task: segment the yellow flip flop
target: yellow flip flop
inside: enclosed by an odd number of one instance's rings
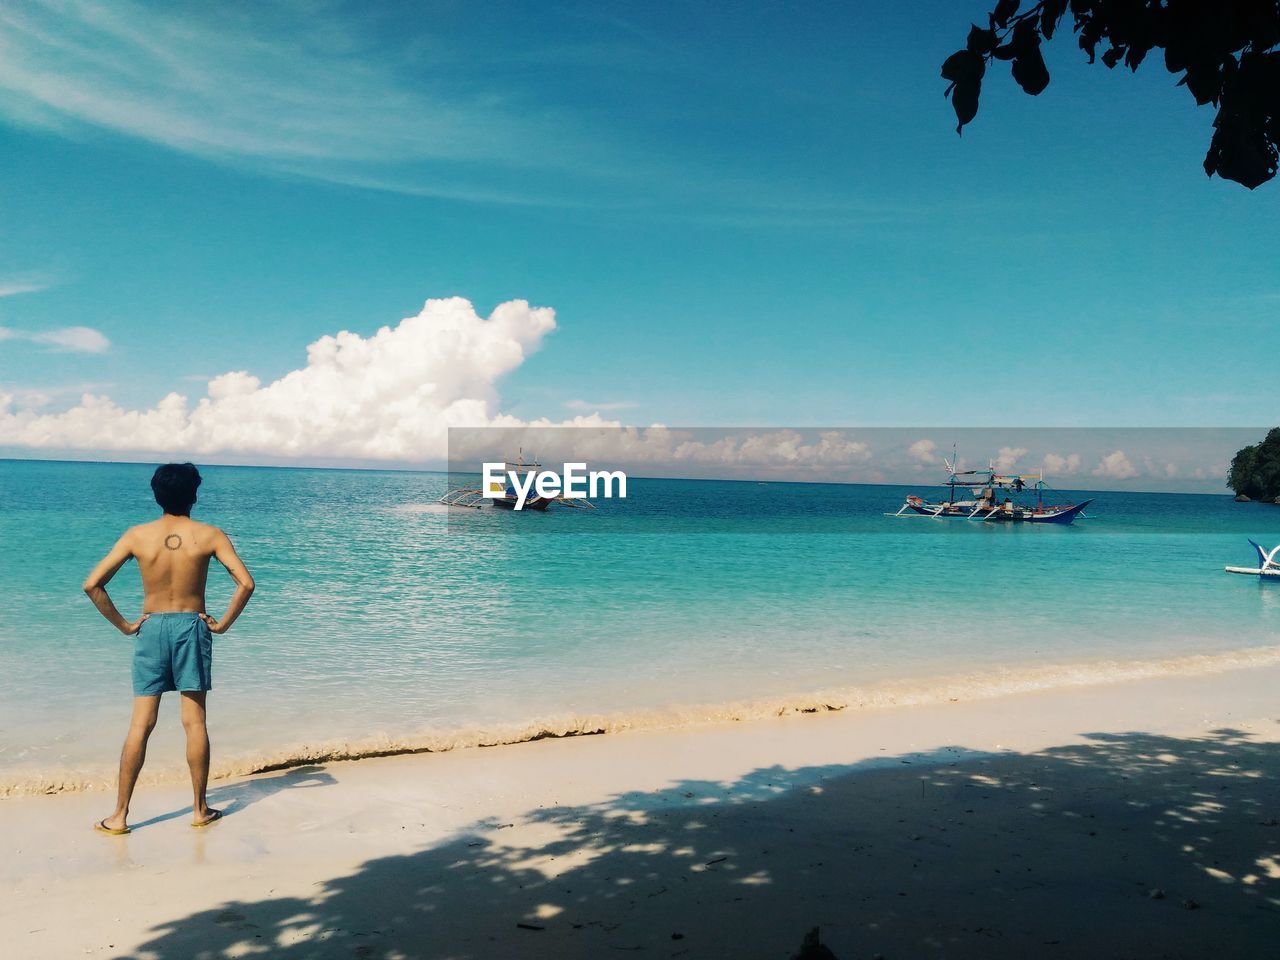
[[[123,836],[131,833],[131,828],[127,827],[119,829],[108,828],[105,824],[105,817],[104,819],[94,824],[94,830],[109,836]]]
[[[199,823],[193,823],[190,825],[194,828],[203,828],[211,825],[217,822],[223,818],[223,812],[215,810],[216,811],[211,811],[211,816],[207,819]]]

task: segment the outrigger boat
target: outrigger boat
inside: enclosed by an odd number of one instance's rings
[[[1228,566],[1224,568],[1226,572],[1236,574],[1257,576],[1262,579],[1280,578],[1280,545],[1269,551],[1250,539],[1249,542],[1258,553],[1259,567],[1251,567]]]
[[[943,459],[950,476],[943,485],[950,491],[945,500],[932,502],[915,495],[909,495],[899,511],[889,516],[921,516],[943,519],[960,519],[987,522],[1014,522],[1071,524],[1094,499],[1055,505],[1045,503],[1044,496],[1046,489],[1043,474],[999,474],[992,463],[986,470],[957,471],[953,462]],[[1035,502],[1030,504],[1017,502],[1012,497],[1028,489],[1035,491]]]
[[[537,474],[541,469],[541,463],[524,461],[522,448],[516,461],[504,462],[503,481],[488,489],[479,487],[457,488],[449,490],[437,500],[441,504],[452,507],[480,508],[490,506],[501,509],[516,510],[519,499],[511,478],[512,473],[522,476],[529,473]],[[594,504],[586,498],[565,496],[543,497],[531,491],[520,510],[545,511],[554,502],[569,508],[594,509]]]

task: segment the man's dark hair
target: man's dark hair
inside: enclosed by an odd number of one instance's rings
[[[201,482],[201,477],[196,467],[189,463],[168,463],[157,468],[151,480],[151,485],[156,501],[166,514],[188,516],[197,499],[197,490]]]

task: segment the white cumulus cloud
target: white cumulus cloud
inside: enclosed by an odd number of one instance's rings
[[[994,460],[994,466],[997,471],[1004,472],[1009,472],[1015,469],[1020,459],[1026,456],[1029,452],[1027,448],[1021,447],[1014,448],[1005,446],[1000,448],[997,456]]]
[[[1117,449],[1103,457],[1096,467],[1092,471],[1093,476],[1119,480],[1132,478],[1138,475],[1138,471],[1134,467],[1123,450]]]
[[[466,299],[428,300],[420,313],[366,337],[347,331],[321,337],[307,347],[307,364],[266,385],[248,371],[226,372],[208,381],[207,395],[192,404],[184,394],[170,393],[151,409],[125,410],[105,395],[85,394],[73,408],[52,414],[17,408],[17,396],[0,392],[0,444],[27,447],[203,454],[222,452],[287,457],[324,457],[414,461],[444,457],[448,426],[516,425],[521,421],[498,412],[497,380],[520,365],[556,326],[554,311],[517,300],[499,305],[488,318],[481,318]],[[578,418],[578,422],[601,422],[596,418]]]
[[[936,459],[937,446],[935,442],[929,439],[921,439],[911,444],[908,450],[908,454],[913,458],[923,463],[933,463]]]
[[[1042,468],[1045,474],[1052,475],[1070,475],[1079,472],[1083,462],[1081,455],[1077,453],[1062,455],[1047,452],[1042,459]]]

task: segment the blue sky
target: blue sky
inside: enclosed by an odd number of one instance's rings
[[[90,391],[127,411],[150,409],[172,391],[197,401],[213,376],[243,370],[265,384],[307,364],[307,344],[345,329],[364,337],[419,312],[427,298],[466,297],[481,317],[515,298],[555,310],[555,325],[519,363],[494,376],[488,412],[555,420],[593,412],[635,424],[836,425],[1248,426],[1275,420],[1274,364],[1264,363],[1280,309],[1275,185],[1251,193],[1201,172],[1212,120],[1154,59],[1136,75],[1087,66],[1068,33],[1045,48],[1054,82],[1035,100],[1020,93],[999,63],[988,77],[978,118],[959,139],[937,70],[986,6],[957,3],[754,4],[378,4],[290,3],[275,5],[29,3],[0,12],[0,329],[0,392],[31,415],[58,415]],[[121,449],[76,441],[88,456]]]

